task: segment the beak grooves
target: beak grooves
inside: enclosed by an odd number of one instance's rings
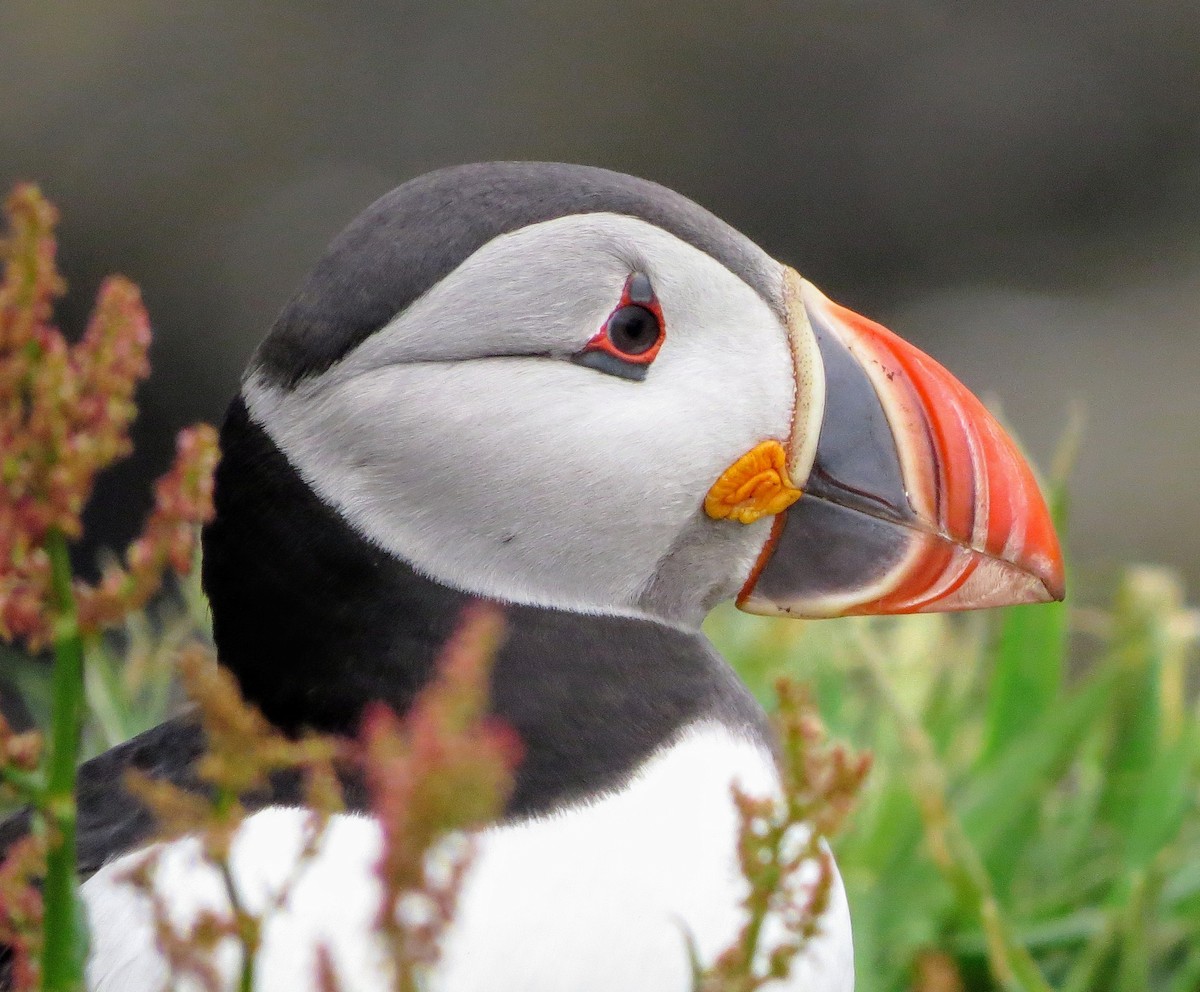
[[[1010,437],[978,399],[939,364],[880,325],[830,301],[810,283],[788,269],[784,286],[796,370],[797,396],[788,462],[791,479],[805,494],[778,515],[758,561],[738,597],[738,605],[751,612],[805,616],[906,613],[957,610],[1062,599],[1064,590],[1063,562],[1051,518],[1030,467]]]
[[[1005,572],[1008,584],[1015,578],[1004,564],[1020,569],[1044,588],[1028,590],[1039,599],[1062,599],[1064,588],[1061,555],[1050,518],[1029,465],[984,405],[942,366],[882,326],[827,299],[811,283],[805,283],[805,304],[828,313],[834,330],[847,329],[841,340],[870,376],[894,430],[911,506],[931,533],[915,543],[914,558],[890,593],[852,609],[856,613],[885,613],[970,608],[982,594],[992,590]]]

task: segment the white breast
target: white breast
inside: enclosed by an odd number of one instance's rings
[[[484,831],[431,990],[435,992],[684,992],[691,987],[686,937],[689,933],[702,961],[711,960],[738,933],[742,887],[735,858],[736,819],[728,791],[733,780],[753,794],[772,794],[779,788],[770,757],[757,746],[709,723],[693,728],[675,744],[649,759],[625,788],[599,799],[551,815]],[[380,893],[373,873],[381,842],[377,825],[367,817],[343,816],[334,819],[317,857],[307,865],[286,906],[270,919],[259,958],[257,988],[266,992],[316,992],[314,957],[318,945],[329,948],[344,992],[375,992],[390,985],[381,950],[368,936]],[[147,900],[120,880],[136,853],[106,866],[83,887],[94,937],[87,982],[95,992],[158,992],[168,973],[155,944]],[[260,910],[288,877],[302,845],[303,811],[276,807],[251,816],[234,842],[232,861],[240,893],[251,911]],[[786,988],[822,992],[851,992],[853,976],[849,915],[839,878],[821,935],[794,969]],[[222,910],[226,905],[216,873],[200,861],[197,841],[186,839],[167,845],[155,881],[180,924],[204,909]],[[217,963],[227,989],[236,988],[237,950],[230,944],[220,948]]]

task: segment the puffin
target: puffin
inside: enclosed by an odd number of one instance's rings
[[[699,628],[711,608],[727,600],[752,613],[810,618],[968,609],[1062,599],[1064,563],[1032,469],[995,418],[943,367],[881,326],[833,302],[798,272],[689,199],[656,183],[599,168],[559,163],[503,162],[449,167],[409,181],[375,201],[333,241],[255,352],[222,426],[213,520],[203,531],[203,571],[219,659],[277,728],[354,734],[367,704],[382,700],[403,714],[427,682],[468,603],[500,603],[506,628],[490,677],[490,709],[520,737],[523,756],[503,815],[482,830],[429,988],[438,992],[683,992],[691,987],[693,958],[707,964],[737,935],[743,896],[731,786],[761,797],[780,793],[775,753],[765,714]],[[86,983],[95,992],[150,992],[168,980],[145,896],[122,877],[155,837],[152,816],[121,788],[131,767],[192,788],[205,737],[186,713],[83,765],[80,778],[79,866],[92,937]],[[256,989],[318,990],[317,948],[328,951],[343,990],[390,988],[385,956],[371,936],[381,831],[354,789],[284,908],[271,916],[257,960]],[[302,848],[305,819],[296,782],[280,781],[259,797],[233,843],[233,873],[251,908],[288,877]],[[849,992],[855,983],[850,915],[839,877],[817,934],[778,989]],[[154,883],[180,921],[224,905],[221,884],[187,836],[164,845]],[[237,987],[237,952],[226,946],[214,958],[224,988]],[[0,827],[0,848],[29,827],[27,815]]]

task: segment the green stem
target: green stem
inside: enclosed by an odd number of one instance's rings
[[[41,775],[36,772],[30,772],[10,766],[0,766],[0,779],[16,793],[19,801],[34,804],[39,804],[43,795],[44,785]]]
[[[237,937],[242,949],[242,963],[239,979],[239,992],[253,992],[255,971],[255,962],[261,936],[260,932],[261,922],[246,911],[241,901],[237,886],[232,874],[228,853],[218,861],[218,868],[221,875],[234,920]]]
[[[746,925],[741,942],[742,946],[742,962],[746,970],[746,978],[751,979],[754,973],[753,966],[758,953],[763,930],[770,907],[770,894],[778,889],[780,876],[780,850],[784,837],[784,832],[776,827],[772,831],[769,851],[771,860],[768,872],[765,868],[757,883],[751,882],[752,889],[748,903],[750,918]]]
[[[1116,989],[1126,992],[1149,988],[1150,960],[1149,941],[1150,913],[1156,902],[1160,886],[1157,874],[1152,867],[1148,870],[1135,872],[1132,876],[1129,896],[1121,924],[1121,955],[1117,971]]]
[[[44,891],[44,946],[41,964],[41,987],[44,992],[77,992],[82,988],[87,939],[77,892],[76,863],[76,771],[83,716],[83,647],[72,586],[72,577],[65,536],[53,529],[46,538],[51,564],[55,617],[54,636],[55,660],[52,678],[51,740],[47,756],[44,791],[38,808],[48,839]]]
[[[1075,960],[1062,985],[1063,992],[1085,992],[1096,987],[1098,977],[1101,971],[1109,961],[1119,935],[1120,914],[1114,911],[1106,915],[1104,924],[1095,934]]]

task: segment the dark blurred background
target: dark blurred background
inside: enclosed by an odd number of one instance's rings
[[[0,182],[34,178],[62,208],[61,259],[73,290],[61,312],[63,325],[77,332],[101,276],[120,269],[141,283],[155,325],[154,374],[143,390],[136,459],[106,477],[91,521],[100,542],[119,546],[134,532],[150,498],[142,481],[166,468],[173,432],[190,420],[219,418],[250,352],[330,237],[373,198],[406,179],[444,164],[501,157],[594,163],[656,179],[700,201],[816,282],[834,298],[876,317],[938,357],[976,391],[995,400],[1045,468],[1074,401],[1084,404],[1088,424],[1075,475],[1071,540],[1083,572],[1102,576],[1122,559],[1152,559],[1177,566],[1200,588],[1200,3],[1190,0],[1034,0],[969,4],[948,0],[703,3],[317,3],[3,0],[0,4]]]

